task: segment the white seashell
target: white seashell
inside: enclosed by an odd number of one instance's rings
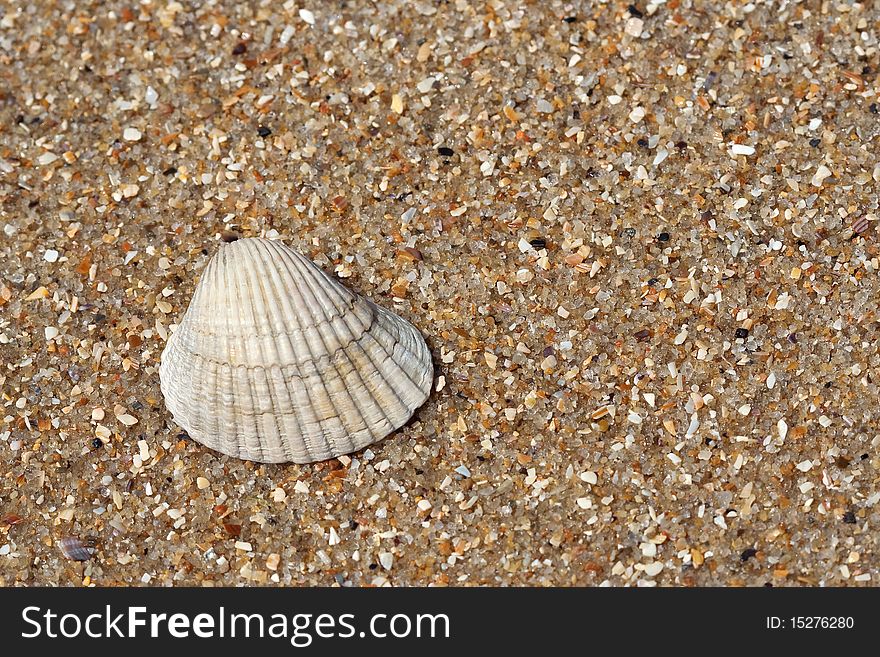
[[[173,418],[198,442],[230,456],[262,462],[314,462],[357,451],[400,428],[429,396],[433,377],[432,357],[422,336],[410,323],[344,287],[304,256],[277,241],[248,237],[223,246],[207,265],[179,327],[168,340],[160,364],[161,389]]]

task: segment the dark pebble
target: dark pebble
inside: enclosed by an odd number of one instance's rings
[[[741,561],[744,562],[753,557],[757,554],[757,550],[754,548],[748,548],[742,552],[740,556]]]
[[[624,232],[626,236],[631,238],[635,236],[636,232],[635,228],[629,227],[624,230]]]
[[[247,46],[244,42],[240,42],[236,44],[232,50],[232,55],[238,56],[243,54],[247,52]]]
[[[173,167],[169,167],[163,171],[163,175],[167,176],[176,174],[178,170],[177,168],[172,166]]]
[[[638,18],[643,18],[643,13],[633,4],[628,5],[628,11],[631,16]]]
[[[444,146],[442,146],[437,149],[439,155],[446,157],[450,157],[454,155],[454,149]]]
[[[545,249],[547,244],[545,238],[536,238],[529,241],[530,245],[537,250]]]
[[[95,449],[99,449],[103,446],[103,442],[99,439],[101,438],[94,438],[92,441],[92,447]]]
[[[819,146],[821,144],[821,140],[818,138],[811,138],[809,142],[810,146],[815,148]]]
[[[877,103],[871,103],[869,106],[869,111],[873,114],[878,114],[879,111],[880,113],[880,107],[879,109]]]
[[[661,232],[658,236],[658,241],[663,242],[668,242],[670,239],[670,234],[667,232]]]
[[[846,511],[843,516],[843,522],[847,524],[856,524],[857,520],[854,511]]]
[[[576,21],[577,20],[576,16],[568,16],[563,19],[564,22],[568,23],[572,23]]]
[[[263,138],[270,136],[272,133],[271,129],[267,127],[263,126],[259,126],[257,132],[260,137]]]
[[[649,144],[648,140],[644,138],[638,138],[637,143],[640,147],[647,148]]]
[[[738,339],[746,339],[749,334],[749,330],[745,328],[741,327],[735,330],[735,337]]]

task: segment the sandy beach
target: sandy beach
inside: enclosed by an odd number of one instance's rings
[[[0,586],[338,585],[343,586],[875,586],[880,578],[880,474],[878,310],[878,11],[870,3],[645,1],[641,2],[257,2],[7,2],[0,14]],[[222,456],[189,438],[165,409],[158,378],[159,359],[209,259],[230,240],[251,235],[283,240],[356,291],[419,327],[435,360],[434,392],[407,425],[364,451],[313,465],[264,465]],[[70,559],[70,545],[86,551],[86,560]]]

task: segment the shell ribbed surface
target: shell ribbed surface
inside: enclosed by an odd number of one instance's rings
[[[299,253],[277,241],[249,237],[224,246],[207,265],[179,327],[169,339],[161,358],[160,381],[167,408],[193,439],[224,454],[254,461],[309,463],[357,451],[381,439],[404,424],[429,395],[434,375],[430,353],[421,334],[408,322],[344,287]]]

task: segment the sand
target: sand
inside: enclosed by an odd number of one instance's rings
[[[639,585],[876,585],[878,577],[878,315],[878,12],[870,3],[534,2],[167,2],[9,2],[0,13],[0,585]],[[267,236],[298,248],[349,286],[414,323],[425,334],[437,367],[433,394],[407,426],[361,453],[314,465],[261,465],[224,457],[189,439],[164,408],[158,381],[159,356],[210,256],[236,236]]]

